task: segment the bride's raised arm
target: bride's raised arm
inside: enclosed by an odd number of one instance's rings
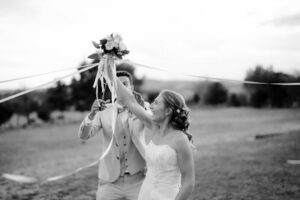
[[[116,90],[118,98],[121,98],[122,101],[131,112],[136,115],[136,117],[140,119],[144,125],[151,129],[152,127],[152,121],[151,116],[143,107],[139,105],[132,93],[131,94],[117,77],[117,88]]]

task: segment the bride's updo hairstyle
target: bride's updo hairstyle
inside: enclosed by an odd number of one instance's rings
[[[170,118],[170,124],[174,129],[183,131],[191,142],[192,139],[192,135],[188,132],[188,128],[190,124],[189,113],[189,108],[186,106],[185,101],[182,95],[176,92],[169,90],[164,90],[160,93],[163,98],[164,102],[166,108],[171,108],[172,112]]]

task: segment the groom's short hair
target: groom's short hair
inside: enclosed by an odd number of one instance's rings
[[[133,85],[133,80],[132,76],[129,72],[125,71],[117,71],[116,74],[117,78],[118,77],[124,76],[129,78],[131,85]]]

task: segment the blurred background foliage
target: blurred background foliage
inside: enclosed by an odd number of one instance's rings
[[[242,107],[246,106],[258,108],[293,108],[300,107],[300,86],[259,85],[253,84],[246,84],[204,81],[203,80],[195,81],[167,81],[153,80],[144,78],[137,78],[135,67],[124,63],[117,66],[117,70],[124,70],[132,74],[135,87],[135,91],[141,93],[144,99],[151,103],[162,89],[172,89],[183,94],[189,106],[223,106]],[[68,85],[60,81],[56,83],[53,87],[42,90],[32,92],[4,103],[0,104],[0,126],[10,127],[9,122],[13,115],[16,117],[18,122],[19,117],[25,117],[26,123],[22,126],[27,126],[34,122],[38,119],[45,122],[54,122],[51,113],[55,111],[59,112],[58,119],[64,119],[64,111],[75,111],[84,112],[89,110],[94,100],[96,99],[95,90],[92,86],[97,72],[97,68],[93,68],[80,74],[79,78],[73,78]],[[271,67],[265,67],[258,65],[251,69],[247,72],[244,80],[271,83],[281,82],[285,83],[290,82],[300,82],[300,75],[298,72],[294,74],[288,74],[280,72],[276,72]],[[99,87],[99,98],[109,99],[110,93],[108,89],[102,91]],[[2,92],[0,95],[1,98],[20,92],[20,91]],[[78,70],[82,69],[87,63],[84,61],[79,65]],[[34,112],[36,118],[30,118]],[[93,60],[92,64],[98,62],[98,60]]]

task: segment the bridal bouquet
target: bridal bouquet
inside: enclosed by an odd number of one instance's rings
[[[96,54],[93,54],[89,56],[89,58],[94,59],[100,58],[105,55],[110,55],[117,58],[122,59],[123,56],[129,53],[126,46],[123,41],[122,37],[118,34],[110,34],[110,35],[100,40],[100,43],[94,42],[93,40],[93,44],[96,49],[97,49]]]
[[[117,97],[116,90],[117,81],[116,72],[116,60],[120,60],[125,55],[129,53],[126,46],[123,41],[122,37],[118,34],[112,34],[102,39],[101,39],[99,43],[95,42],[92,43],[96,49],[96,53],[91,55],[87,57],[95,60],[99,60],[98,69],[93,86],[96,90],[96,98],[98,99],[98,84],[100,81],[101,87],[101,91],[105,92],[104,79],[106,85],[109,89],[111,93],[111,101],[113,105],[113,103]],[[117,113],[112,112],[112,122],[113,134],[116,120]]]
[[[99,43],[93,41],[92,43],[96,49],[96,53],[89,56],[88,58],[99,60],[97,76],[96,76],[93,87],[97,87],[98,83],[99,79],[103,90],[103,79],[105,79],[108,84],[108,86],[112,93],[114,93],[114,85],[116,65],[115,61],[119,59],[122,59],[123,56],[129,53],[126,46],[123,41],[122,37],[118,34],[114,34],[112,33],[106,37],[102,39],[101,39]]]

